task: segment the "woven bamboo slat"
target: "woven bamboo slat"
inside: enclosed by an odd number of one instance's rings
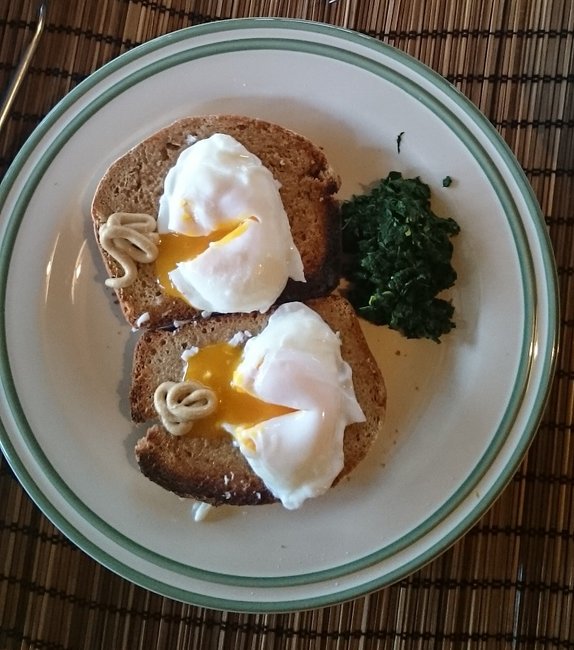
[[[538,198],[547,223],[557,262],[561,308],[560,351],[549,403],[529,453],[496,503],[460,541],[433,562],[398,584],[335,607],[288,614],[243,614],[214,611],[177,602],[136,587],[97,564],[63,537],[37,509],[15,479],[5,460],[0,458],[0,648],[62,648],[277,649],[462,648],[485,650],[500,648],[574,648],[574,209],[574,3],[570,0],[525,0],[482,2],[473,0],[194,0],[57,0],[50,2],[47,25],[39,49],[0,139],[0,174],[4,173],[26,138],[52,106],[92,71],[139,43],[182,27],[225,18],[279,16],[322,21],[368,34],[413,55],[447,78],[487,116],[518,158]],[[35,0],[3,0],[0,4],[0,88],[4,88],[35,26]]]

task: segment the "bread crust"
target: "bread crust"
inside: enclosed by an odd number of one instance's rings
[[[236,115],[206,115],[187,117],[176,121],[141,142],[111,165],[99,183],[92,202],[91,212],[96,239],[99,245],[99,227],[115,212],[136,212],[150,214],[156,218],[165,177],[182,150],[190,144],[190,138],[202,139],[219,132],[231,135],[259,158],[281,184],[280,193],[291,227],[294,242],[302,257],[306,283],[289,280],[277,302],[303,300],[328,294],[337,286],[340,276],[341,253],[339,208],[335,196],[341,180],[330,166],[322,150],[305,137],[279,125],[254,118]],[[123,313],[132,327],[155,328],[169,326],[174,322],[198,317],[199,312],[182,299],[171,297],[163,292],[157,281],[153,264],[137,264],[138,276],[133,285],[115,290]],[[121,275],[120,268],[112,257],[100,247],[101,254],[110,277]],[[140,317],[146,313],[145,323]]]
[[[173,437],[159,424],[154,424],[136,444],[135,455],[142,473],[160,486],[183,497],[189,497],[215,505],[255,505],[277,501],[252,470],[230,437],[213,436],[208,432],[201,433],[199,420],[193,435]],[[255,335],[264,328],[272,311],[265,314],[222,315],[191,322],[174,331],[153,331],[143,332],[135,348],[130,396],[133,420],[138,423],[151,421],[157,418],[153,404],[153,392],[161,381],[180,381],[183,370],[181,354],[185,348],[229,340],[236,332],[247,330]],[[351,366],[356,397],[364,412],[367,421],[348,425],[344,435],[344,467],[334,484],[354,469],[365,456],[375,440],[383,424],[386,408],[386,390],[382,375],[369,349],[358,320],[350,304],[343,297],[333,295],[308,301],[307,305],[319,313],[332,329],[340,335],[342,356]]]

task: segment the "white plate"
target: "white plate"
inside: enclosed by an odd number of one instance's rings
[[[306,22],[263,19],[211,23],[161,37],[121,56],[80,84],[45,118],[20,153],[1,186],[1,382],[2,449],[23,485],[40,507],[69,538],[103,564],[136,583],[176,599],[217,608],[250,611],[284,611],[332,604],[389,584],[431,560],[466,531],[487,508],[511,476],[534,434],[546,398],[554,362],[557,320],[556,284],[551,250],[537,203],[515,159],[484,117],[441,77],[397,50],[351,32]],[[276,506],[223,510],[211,522],[193,523],[188,502],[176,498],[142,478],[133,460],[132,449],[137,435],[128,419],[126,400],[131,350],[136,336],[125,326],[103,281],[103,272],[92,237],[88,211],[92,193],[105,167],[137,141],[181,115],[211,112],[237,112],[268,119],[300,131],[322,146],[343,178],[342,199],[395,168],[431,184],[437,212],[455,217],[462,227],[453,260],[460,276],[452,295],[458,328],[440,343],[408,341],[384,328],[365,327],[388,384],[389,415],[379,444],[349,480],[293,513]],[[441,186],[446,174],[455,181],[448,189]],[[400,154],[395,140],[403,132]]]

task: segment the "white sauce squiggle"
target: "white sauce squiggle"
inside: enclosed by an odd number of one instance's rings
[[[112,214],[105,223],[100,226],[98,232],[102,248],[119,263],[124,275],[106,279],[105,285],[115,289],[128,287],[134,282],[137,276],[136,262],[143,263],[150,263],[157,260],[159,236],[156,230],[156,220],[149,214],[118,212]]]

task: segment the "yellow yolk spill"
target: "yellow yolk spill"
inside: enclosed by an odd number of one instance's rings
[[[227,343],[216,343],[199,349],[197,353],[187,359],[187,365],[184,380],[190,380],[194,379],[202,383],[215,392],[217,400],[217,407],[214,413],[196,422],[192,436],[196,432],[204,435],[210,431],[224,434],[222,427],[224,423],[247,428],[269,419],[292,412],[294,409],[265,402],[251,395],[232,383],[234,372],[239,363],[242,352],[241,346],[233,346]]]
[[[206,251],[210,245],[224,245],[244,232],[247,226],[247,222],[255,217],[250,217],[239,223],[235,223],[226,228],[218,229],[205,236],[190,236],[179,233],[171,232],[161,234],[158,246],[158,256],[155,262],[155,270],[158,282],[166,294],[186,300],[183,295],[174,287],[169,277],[169,273],[175,269],[178,263],[191,260]]]
[[[174,287],[169,277],[169,273],[175,269],[178,263],[193,259],[205,251],[211,243],[216,241],[229,234],[229,231],[214,231],[208,235],[192,237],[178,233],[161,233],[158,248],[158,256],[155,262],[155,271],[160,285],[166,294],[176,297],[183,298],[182,294]]]

